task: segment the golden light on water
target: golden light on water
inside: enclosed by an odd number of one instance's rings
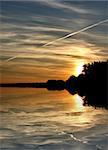
[[[68,98],[70,102],[70,108],[72,109],[70,109],[73,113],[73,111],[76,112],[82,112],[86,109],[85,108],[83,105],[83,101],[81,97],[79,95],[75,94],[76,95],[69,95]]]
[[[76,104],[75,102],[76,105],[76,109],[80,109],[78,110],[83,111],[84,107],[83,105],[83,101],[81,97],[80,96],[76,94],[75,97],[76,102],[75,100]]]

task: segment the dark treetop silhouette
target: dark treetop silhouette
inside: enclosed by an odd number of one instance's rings
[[[108,71],[108,61],[104,62],[95,62],[87,64],[84,65],[82,73],[78,76],[77,77],[72,75],[69,79],[65,81],[61,80],[49,80],[45,83],[8,83],[0,84],[0,87],[10,87],[27,88],[46,88],[49,90],[62,90],[66,89],[69,93],[73,95],[78,93],[83,99],[84,103],[84,105],[89,105],[97,107],[103,107],[107,109],[108,107],[108,95],[107,91],[108,87],[108,77],[107,79]]]

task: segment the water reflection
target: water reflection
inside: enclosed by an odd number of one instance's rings
[[[90,110],[90,109],[94,109],[91,107],[85,107],[83,106],[83,102],[80,96],[77,95],[77,94],[73,96],[71,95],[66,91],[60,91],[50,92],[46,90],[34,90],[27,89],[22,91],[24,92],[20,93],[20,90],[15,90],[15,93],[11,93],[10,91],[12,90],[8,89],[7,91],[7,95],[6,92],[4,96],[2,93],[2,96],[0,100],[1,105],[0,109],[1,113],[12,114],[23,114],[27,113],[29,117],[30,112],[31,113],[35,115],[37,114],[38,115],[42,117],[43,115],[43,114],[49,117],[55,115],[57,115],[57,112],[62,114],[63,112],[63,116],[59,116],[56,118],[60,117],[59,119],[60,121],[60,118],[63,119],[64,113],[70,113],[73,117],[79,116],[83,117],[82,116],[83,113]],[[88,120],[88,116],[84,116],[87,117]],[[65,123],[65,119],[66,119],[65,117],[64,121]],[[10,121],[10,118],[9,119]],[[40,120],[41,122],[41,119]]]
[[[82,100],[81,99],[78,95],[73,95],[75,96],[70,95],[66,90],[62,91],[49,92],[47,89],[41,89],[43,90],[37,89],[19,89],[17,88],[11,89],[5,88],[7,89],[2,89],[2,92],[0,100],[1,105],[0,109],[5,111],[10,108],[15,108],[13,107],[20,109],[24,108],[30,110],[38,109],[38,107],[47,108],[47,110],[54,108],[56,111],[57,109],[61,111],[66,110],[72,110],[72,109],[77,111],[80,107],[80,109],[84,107],[82,104]]]
[[[81,97],[77,94],[73,97],[75,97],[76,106],[76,110],[77,109],[81,111],[83,111],[84,110],[83,101]]]
[[[83,80],[83,75],[79,75],[78,77],[71,76],[66,82],[58,80],[53,81],[51,80],[46,83],[40,83],[41,86],[47,85],[47,89],[44,89],[28,88],[22,89],[14,88],[10,89],[6,88],[1,90],[0,109],[0,117],[2,121],[0,123],[0,134],[1,150],[6,149],[12,150],[13,149],[23,149],[21,150],[27,149],[31,150],[35,149],[39,150],[41,149],[48,150],[52,149],[56,150],[63,149],[70,149],[68,150],[75,149],[85,150],[98,149],[105,149],[108,145],[106,141],[108,128],[107,123],[108,125],[108,111],[103,109],[98,109],[100,108],[95,109],[94,107],[83,106],[83,102],[81,97],[76,94],[76,88],[79,95],[84,95],[82,94],[86,89],[87,85],[90,85],[91,82],[88,82],[89,84],[87,84],[86,80]],[[93,100],[93,102],[99,102],[100,92],[98,95],[98,89],[96,95],[94,93],[95,87],[92,93],[90,90],[92,86],[89,86],[89,90],[87,92],[90,99],[89,101]],[[106,93],[102,93],[102,98],[104,99],[103,95]],[[63,91],[60,89],[68,89]],[[74,93],[74,95],[70,95],[69,92],[72,94]],[[55,91],[48,91],[48,89]],[[64,87],[60,86],[64,84]],[[83,86],[85,82],[85,87]],[[81,65],[79,70],[80,72]],[[39,84],[36,85],[39,86]]]
[[[8,150],[17,149],[15,150],[22,149],[31,149],[29,150],[36,149],[38,150],[42,148],[46,150],[55,149],[59,150],[60,148],[65,149],[74,147],[74,149],[78,149],[79,146],[81,150],[91,149],[95,149],[98,143],[102,148],[102,144],[104,145],[103,148],[107,145],[105,142],[101,144],[101,141],[104,141],[107,131],[107,127],[106,125],[108,121],[107,116],[107,111],[100,109],[95,109],[91,107],[83,107],[81,98],[77,95],[72,96],[66,91],[60,91],[50,92],[46,90],[30,89],[22,90],[18,89],[14,89],[14,93],[12,89],[7,89],[3,95],[2,93],[2,99],[0,99],[0,117],[2,120],[0,123],[0,135],[1,145],[1,149],[10,149]],[[95,139],[94,147],[92,144]],[[96,142],[97,137],[99,139]],[[101,126],[101,129],[98,127]]]

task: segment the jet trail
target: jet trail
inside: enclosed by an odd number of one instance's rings
[[[67,38],[78,34],[82,32],[97,26],[103,23],[104,23],[108,22],[108,19],[107,19],[100,21],[96,23],[83,28],[79,30],[66,35],[62,37],[47,43],[40,47],[45,47],[54,43],[62,40]],[[21,55],[17,55],[17,56],[10,57],[9,59],[5,60],[5,62],[8,62],[18,57],[18,56],[22,56]]]
[[[14,56],[9,58],[4,61],[7,62],[8,62],[18,57],[19,56],[23,56],[21,55],[16,55],[18,56]]]
[[[75,32],[68,34],[67,35],[57,39],[53,41],[47,43],[42,46],[47,46],[52,44],[56,42],[67,38],[75,35],[87,30],[97,26],[103,23],[108,22],[108,19],[104,20],[103,20],[99,22],[88,26]]]

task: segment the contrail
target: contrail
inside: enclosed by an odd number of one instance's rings
[[[15,56],[9,58],[4,61],[7,62],[8,62],[18,57],[19,56],[20,56],[22,55],[19,55]]]
[[[62,37],[47,43],[40,47],[44,47],[52,44],[58,41],[60,41],[67,38],[78,34],[82,32],[97,26],[103,23],[104,23],[108,22],[108,19],[107,19],[100,21],[96,23],[83,28],[79,30],[66,35]],[[22,55],[19,55],[15,56],[14,56],[4,61],[8,62],[18,57],[19,56],[20,56]]]
[[[108,19],[104,20],[103,20],[97,23],[90,25],[79,30],[75,32],[68,34],[67,35],[57,39],[53,41],[47,43],[42,46],[47,46],[52,44],[56,42],[67,38],[75,35],[87,30],[97,26],[103,23],[108,22]]]

